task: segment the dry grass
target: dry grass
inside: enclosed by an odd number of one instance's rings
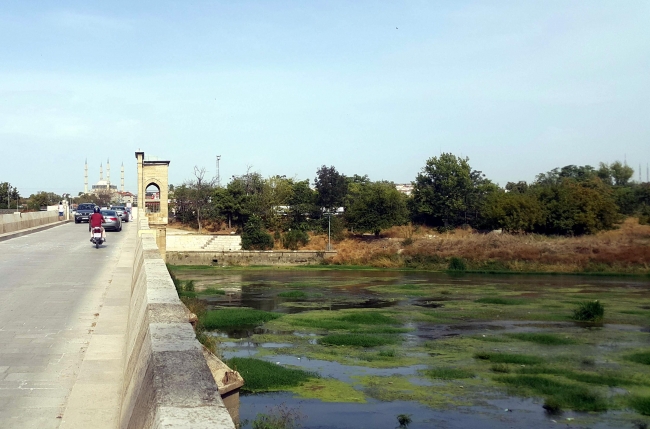
[[[637,218],[629,218],[617,229],[590,236],[574,237],[550,237],[533,234],[514,235],[508,234],[479,234],[474,231],[458,229],[450,233],[441,233],[424,227],[395,227],[382,235],[387,238],[374,239],[369,236],[351,236],[335,244],[338,254],[330,261],[335,264],[366,265],[389,268],[408,265],[410,260],[426,260],[439,266],[434,268],[444,268],[451,257],[460,257],[468,262],[469,269],[524,271],[580,272],[585,271],[648,272],[650,265],[650,225],[639,225]],[[307,249],[325,249],[326,237],[313,237]],[[401,243],[408,237],[414,242],[406,247]]]

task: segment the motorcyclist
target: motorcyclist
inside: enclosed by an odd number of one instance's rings
[[[92,242],[92,232],[93,228],[97,227],[101,228],[102,238],[104,242],[106,241],[105,232],[104,227],[103,229],[102,223],[105,223],[104,218],[101,213],[99,207],[96,206],[93,211],[95,212],[89,217],[89,228],[91,233],[91,237],[90,241]]]

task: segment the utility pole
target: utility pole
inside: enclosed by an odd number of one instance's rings
[[[217,188],[219,188],[221,187],[220,182],[220,161],[221,155],[217,155],[216,158],[216,176]]]

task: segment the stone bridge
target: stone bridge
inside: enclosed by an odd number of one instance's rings
[[[0,215],[0,378],[0,428],[188,428],[235,429],[232,414],[237,420],[238,390],[242,383],[241,378],[203,348],[195,337],[188,311],[178,298],[156,242],[156,232],[145,219],[125,224],[122,232],[107,233],[107,243],[100,250],[90,246],[87,225],[60,221],[47,212],[29,215]]]

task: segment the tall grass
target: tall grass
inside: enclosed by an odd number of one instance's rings
[[[276,391],[299,385],[303,382],[309,379],[318,377],[317,374],[298,369],[292,369],[258,359],[251,358],[235,357],[227,361],[228,366],[240,373],[244,380],[244,385],[241,390],[252,392]]]
[[[274,319],[281,317],[280,314],[245,308],[224,309],[208,311],[199,317],[199,321],[205,328],[210,330],[252,327],[257,326]]]
[[[573,319],[579,321],[599,322],[603,320],[605,310],[603,305],[597,300],[593,301],[588,301],[580,303],[576,309],[574,310]]]

